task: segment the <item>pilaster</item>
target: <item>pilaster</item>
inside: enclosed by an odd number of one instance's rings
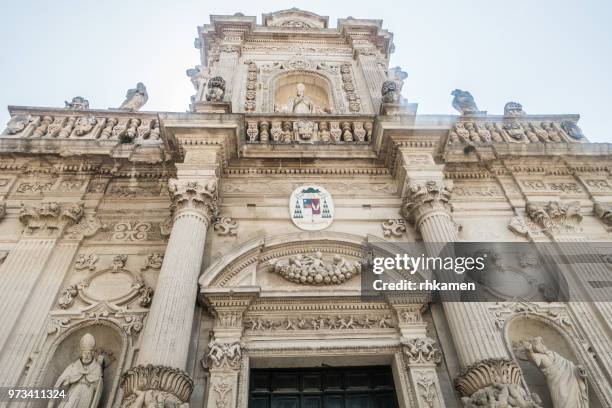
[[[246,406],[248,400],[244,388],[248,388],[248,358],[245,354],[244,347],[241,340],[243,328],[242,318],[250,303],[258,294],[257,290],[246,289],[230,293],[223,290],[207,289],[203,288],[202,292],[209,307],[215,318],[213,329],[213,336],[208,345],[208,349],[205,361],[210,373],[208,396],[207,406],[230,408],[235,408],[241,406]]]

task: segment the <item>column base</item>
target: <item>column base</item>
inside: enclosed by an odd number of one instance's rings
[[[188,403],[194,386],[193,381],[188,374],[181,370],[165,366],[151,365],[141,366],[131,368],[122,375],[121,382],[121,387],[123,391],[123,399],[121,408],[150,406],[150,403],[158,404],[168,402],[169,404],[177,406]]]
[[[486,359],[473,364],[465,368],[455,380],[455,386],[462,396],[462,401],[465,407],[486,406],[497,406],[497,402],[511,408],[538,408],[541,403],[534,393],[534,399],[524,390],[522,383],[522,373],[520,367],[511,359]]]

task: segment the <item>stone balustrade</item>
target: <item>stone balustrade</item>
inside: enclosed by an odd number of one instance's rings
[[[574,121],[566,120],[559,121],[547,120],[535,120],[535,118],[521,117],[507,117],[500,120],[460,120],[449,130],[447,143],[461,145],[503,143],[562,143],[585,142],[586,140],[581,130]]]
[[[331,115],[312,117],[285,115],[278,115],[261,117],[248,115],[245,119],[245,142],[253,144],[370,144],[372,137],[374,116],[359,116]]]
[[[147,143],[156,144],[161,143],[160,126],[157,115],[136,113],[104,111],[106,112],[88,111],[61,110],[39,112],[33,111],[14,113],[3,132],[0,134],[0,138],[23,139],[42,139],[51,140],[56,139],[107,140],[115,140],[119,143]]]

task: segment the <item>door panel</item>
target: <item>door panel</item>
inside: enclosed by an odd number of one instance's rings
[[[280,369],[252,369],[250,377],[250,389],[249,408],[397,408],[398,406],[390,367],[384,366],[372,366],[370,367],[339,367]]]

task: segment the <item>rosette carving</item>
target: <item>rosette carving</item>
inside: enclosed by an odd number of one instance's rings
[[[169,181],[169,192],[172,199],[172,203],[171,210],[175,216],[180,212],[188,209],[195,210],[203,214],[209,223],[218,213],[218,188],[216,180],[211,180],[206,183],[199,181],[182,181],[173,179]]]

